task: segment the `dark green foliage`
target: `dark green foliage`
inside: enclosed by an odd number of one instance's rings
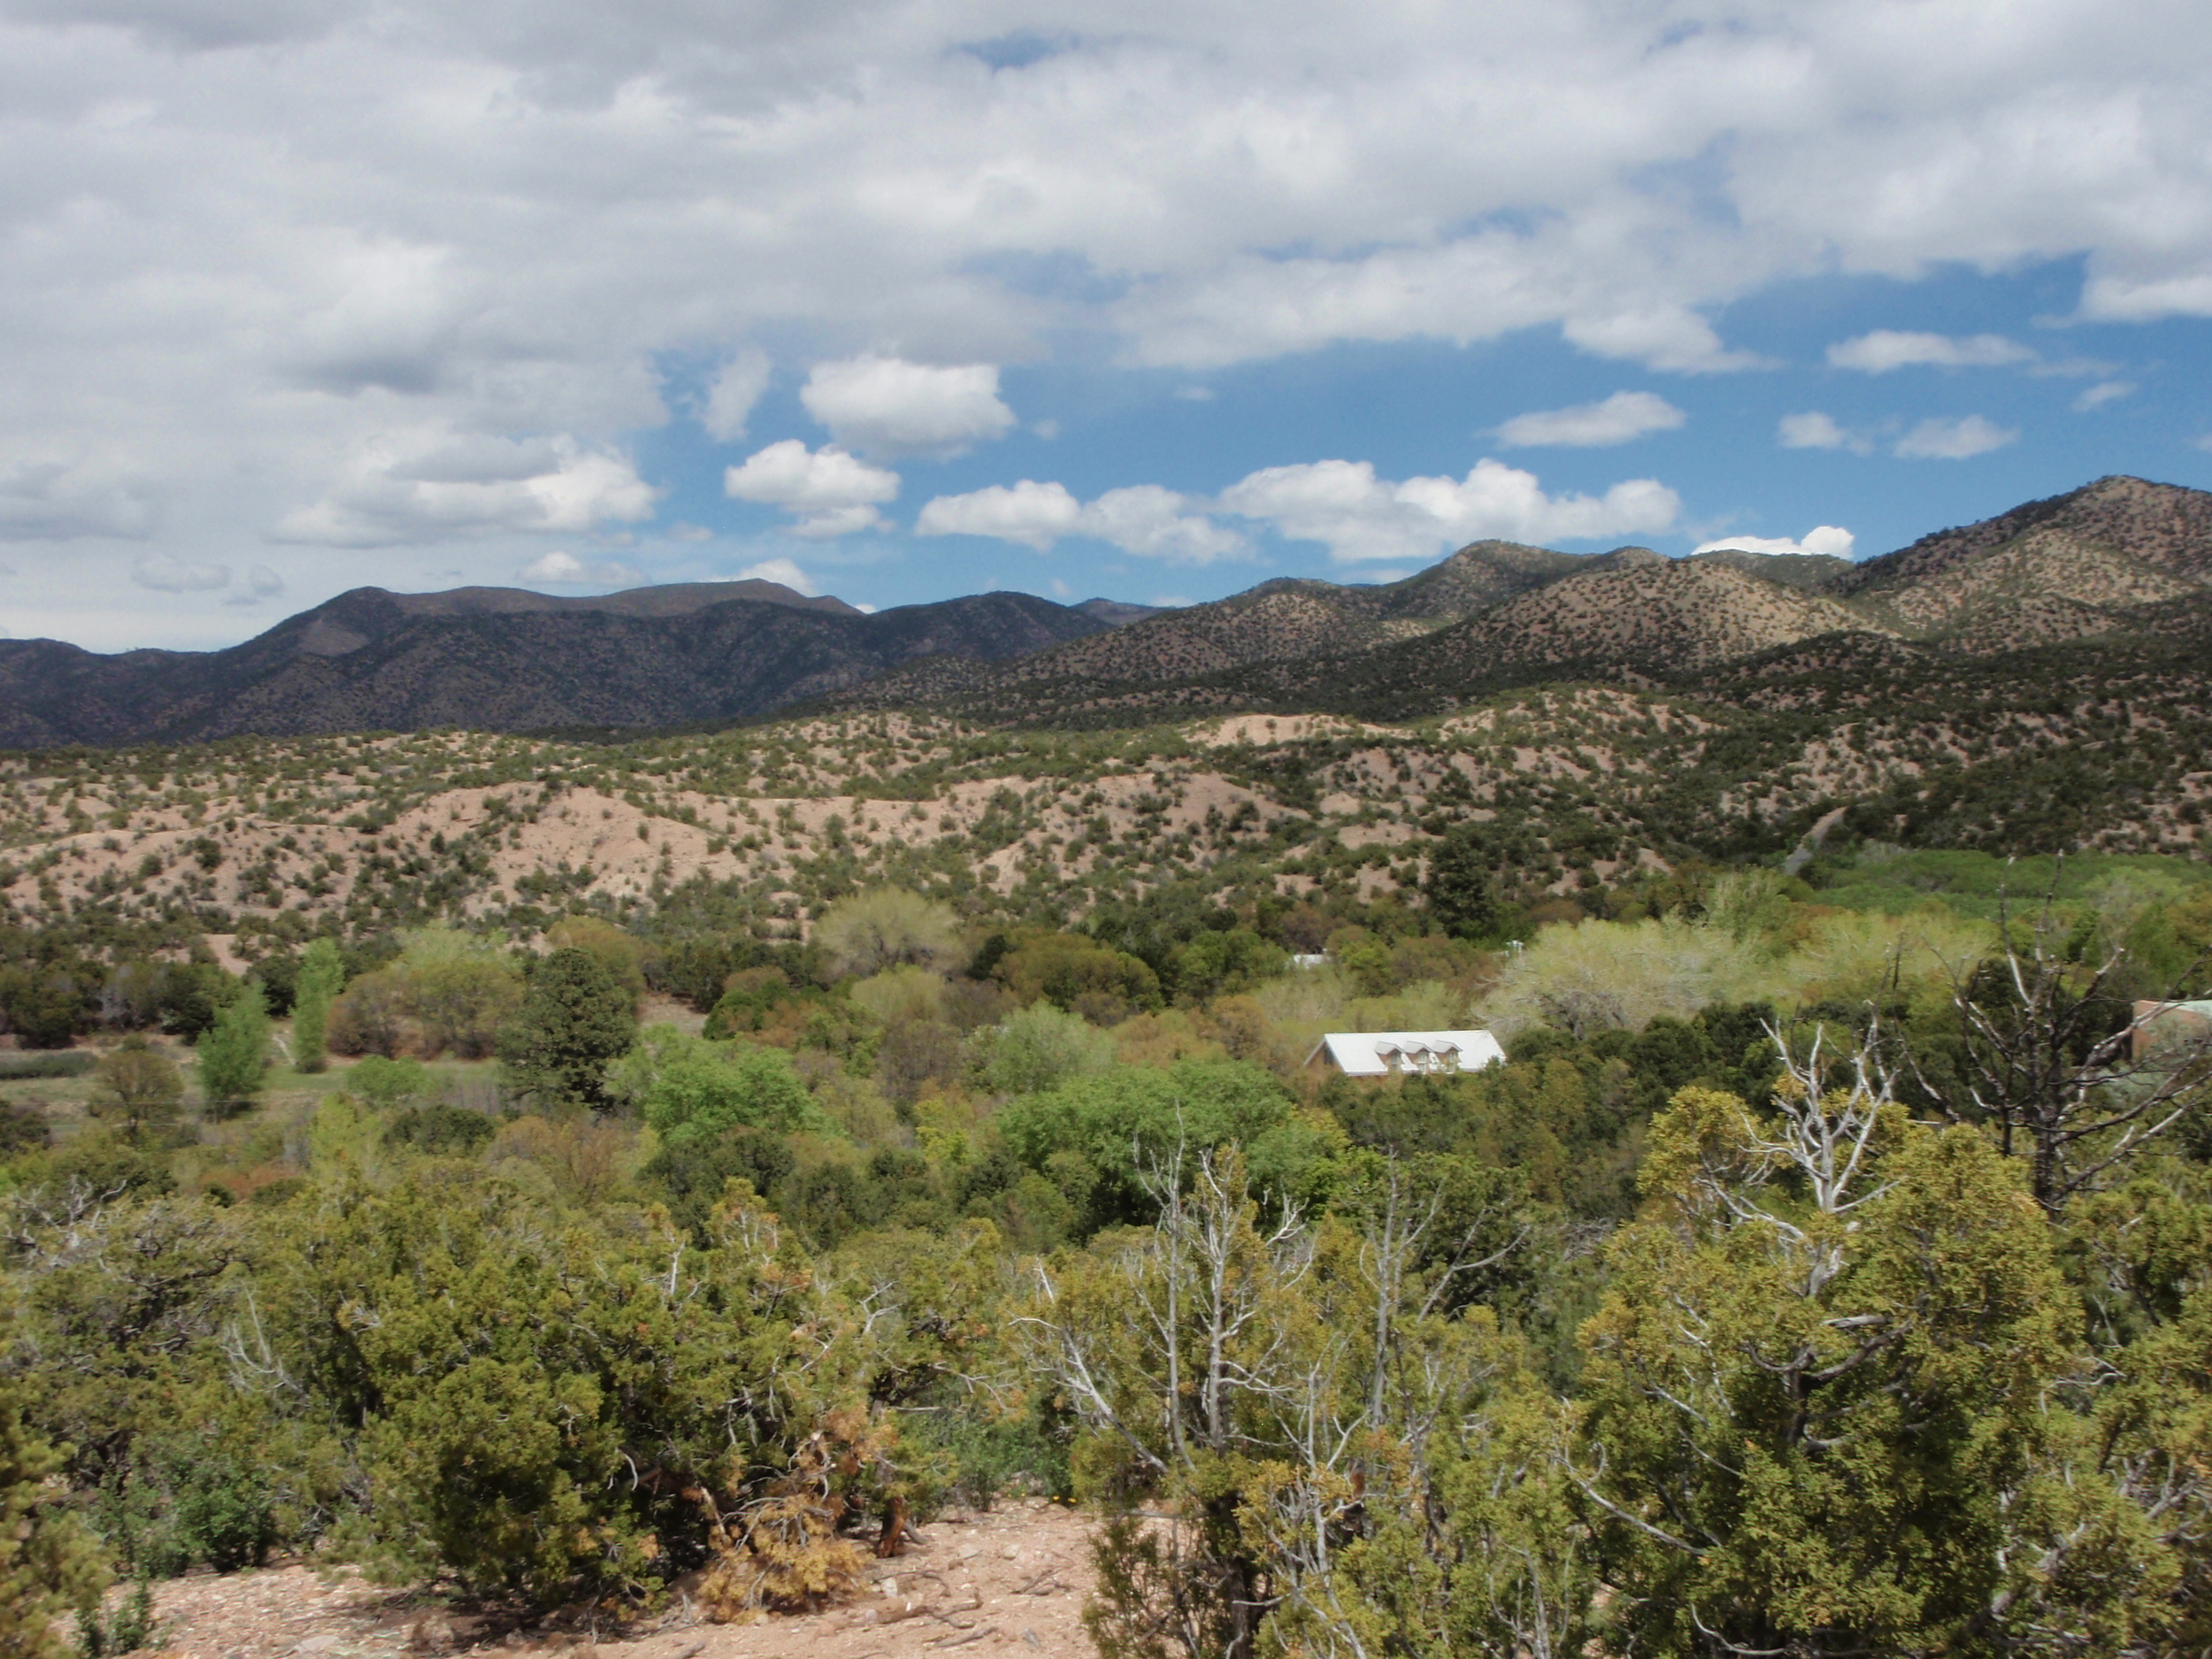
[[[122,1568],[140,1577],[169,1578],[203,1565],[225,1572],[259,1563],[278,1540],[273,1486],[268,1468],[207,1434],[155,1435],[142,1444],[126,1469],[111,1475],[93,1514]]]
[[[742,1181],[758,1194],[773,1193],[796,1166],[796,1160],[784,1134],[766,1130],[738,1126],[714,1137],[696,1137],[664,1148],[640,1172],[640,1179],[665,1197],[672,1218],[688,1230],[698,1231],[733,1179]]]
[[[1302,1197],[1327,1149],[1294,1115],[1291,1100],[1278,1080],[1248,1064],[1186,1062],[1164,1071],[1125,1067],[1011,1102],[999,1113],[998,1125],[1009,1149],[1023,1165],[1045,1176],[1074,1208],[1079,1237],[1110,1225],[1148,1222],[1157,1209],[1144,1186],[1151,1170],[1232,1142],[1248,1147],[1256,1185]]]
[[[556,950],[534,966],[520,1011],[501,1035],[499,1053],[518,1091],[549,1105],[577,1104],[597,1109],[604,1106],[606,1065],[630,1048],[637,1028],[631,994],[600,961],[584,949],[570,948]]]
[[[39,1150],[51,1144],[52,1133],[46,1114],[35,1106],[27,1106],[0,1101],[0,1161],[14,1158],[23,1153]]]
[[[81,1619],[90,1617],[105,1575],[91,1540],[64,1507],[50,1479],[62,1469],[65,1460],[25,1420],[18,1386],[0,1377],[0,1651],[13,1659],[59,1659],[66,1649],[52,1621],[65,1611],[76,1609]]]
[[[81,1051],[0,1054],[0,1080],[83,1076],[96,1068],[99,1056],[92,1052]]]
[[[442,1103],[406,1107],[394,1113],[386,1123],[381,1138],[386,1148],[402,1148],[429,1156],[469,1157],[480,1151],[495,1137],[498,1125],[485,1114]]]
[[[90,1022],[97,980],[59,966],[0,969],[0,1017],[27,1048],[58,1048],[67,1046],[80,1029]]]
[[[1454,936],[1486,941],[1498,937],[1508,917],[1489,850],[1468,826],[1446,836],[1431,849],[1429,872],[1423,887],[1430,913],[1439,926]]]

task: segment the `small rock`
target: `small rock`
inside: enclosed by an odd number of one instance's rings
[[[305,1638],[296,1644],[290,1651],[296,1654],[323,1654],[339,1646],[342,1639],[337,1633],[323,1632]]]
[[[886,1597],[896,1596],[899,1593],[899,1583],[895,1577],[889,1577],[882,1580],[880,1586],[881,1592]]]

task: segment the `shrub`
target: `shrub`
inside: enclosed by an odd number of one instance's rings
[[[94,1542],[63,1506],[53,1479],[64,1460],[25,1423],[16,1384],[0,1379],[0,1652],[24,1659],[60,1659],[69,1649],[51,1624],[56,1615],[73,1608],[82,1617],[93,1616],[104,1576]]]
[[[737,1126],[783,1131],[823,1127],[821,1115],[782,1050],[744,1044],[720,1044],[693,1037],[672,1026],[649,1027],[633,1050],[612,1067],[608,1079],[608,1094],[631,1105],[672,1147],[695,1139],[713,1139]]]
[[[957,955],[960,933],[957,918],[949,907],[901,888],[881,888],[854,895],[832,904],[817,919],[813,934],[841,974],[868,976],[901,965],[938,966],[952,962]]]

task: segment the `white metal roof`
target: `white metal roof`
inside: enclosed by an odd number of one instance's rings
[[[1477,1071],[1506,1060],[1502,1048],[1489,1032],[1482,1030],[1327,1033],[1308,1057],[1309,1064],[1325,1049],[1333,1064],[1347,1075],[1379,1077],[1398,1072],[1426,1073]]]

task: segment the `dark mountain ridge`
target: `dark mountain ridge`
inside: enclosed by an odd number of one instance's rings
[[[1552,678],[1689,683],[1728,665],[1809,647],[1833,657],[1845,640],[1880,641],[1884,660],[1920,650],[1974,658],[2071,642],[2201,639],[2212,595],[2212,494],[2116,476],[1920,541],[1864,564],[1722,549],[1677,560],[1638,546],[1581,556],[1500,541],[1476,541],[1402,581],[1366,586],[1279,578],[1217,602],[1166,611],[1097,598],[1075,606],[1002,592],[865,615],[841,601],[763,582],[675,585],[576,598],[486,588],[416,595],[357,588],[224,652],[96,655],[51,641],[0,641],[0,744],[33,747],[460,726],[495,731],[709,726],[812,703],[838,707],[944,706],[995,723],[1233,705],[1444,707],[1482,687]]]
[[[403,596],[375,588],[354,589],[227,650],[206,653],[136,651],[104,657],[54,641],[0,641],[0,742],[15,747],[199,741],[238,735],[461,726],[506,731],[570,726],[658,726],[748,718],[798,698],[820,697],[920,657],[1001,658],[1035,651],[1110,627],[1095,616],[1031,595],[1000,592],[865,615],[840,602],[727,596],[721,583],[674,590],[647,589],[588,602],[513,603],[507,589]]]

